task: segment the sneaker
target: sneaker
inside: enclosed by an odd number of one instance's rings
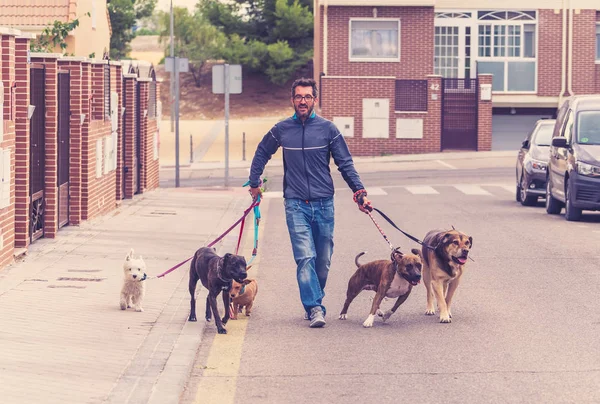
[[[310,328],[318,328],[322,327],[326,324],[323,312],[321,308],[322,307],[314,307],[311,309],[310,322]]]

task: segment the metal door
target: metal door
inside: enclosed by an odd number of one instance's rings
[[[44,196],[45,180],[45,68],[32,67],[30,71],[31,86],[30,91],[30,105],[35,106],[30,122],[30,224],[29,233],[31,241],[36,240],[44,235],[44,220],[45,200]]]
[[[58,228],[63,227],[69,223],[69,181],[70,159],[70,75],[68,72],[58,73],[58,185]]]
[[[441,141],[442,149],[471,150],[477,150],[478,112],[478,79],[442,78],[442,137]]]

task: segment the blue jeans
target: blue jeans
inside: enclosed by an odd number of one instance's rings
[[[302,303],[306,312],[310,314],[311,308],[319,306],[326,312],[322,302],[325,295],[324,291],[330,267],[331,257],[333,252],[334,214],[334,204],[333,197],[310,201],[306,201],[298,199],[285,199],[286,220],[289,232],[295,261],[297,265],[297,279]]]

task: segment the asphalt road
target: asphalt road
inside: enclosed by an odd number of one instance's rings
[[[282,201],[278,196],[280,177],[273,173],[269,190],[271,198],[265,199],[258,267],[254,275],[260,286],[252,318],[230,323],[228,336],[215,335],[215,326],[208,326],[183,402],[250,403],[442,403],[600,403],[600,346],[597,341],[600,330],[600,315],[594,298],[600,294],[600,214],[586,212],[581,222],[568,222],[561,216],[547,215],[541,202],[537,207],[523,207],[515,201],[513,158],[502,164],[467,164],[467,168],[449,167],[417,171],[406,169],[365,172],[362,176],[373,204],[389,215],[403,229],[421,239],[430,229],[455,227],[473,237],[472,259],[454,300],[452,324],[439,324],[437,316],[425,316],[425,288],[421,283],[385,325],[379,318],[372,329],[363,328],[374,292],[362,292],[351,305],[346,322],[337,318],[344,302],[347,283],[355,269],[354,256],[362,251],[369,251],[362,261],[387,258],[390,249],[368,217],[357,210],[351,199],[351,194],[337,174],[335,250],[324,302],[327,308],[327,325],[322,329],[309,329],[302,315],[290,243],[286,227]],[[419,246],[377,218],[392,243],[405,251]],[[382,307],[391,307],[393,300],[386,300]],[[206,179],[195,186],[207,186]]]

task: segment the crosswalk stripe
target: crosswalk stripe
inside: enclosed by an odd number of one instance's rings
[[[458,185],[454,185],[455,188],[467,195],[492,195],[491,193],[482,188],[478,185],[466,184],[460,184]]]
[[[501,189],[502,188],[512,193],[516,192],[516,186],[514,185],[501,185]]]
[[[413,194],[420,194],[418,195],[427,194],[438,194],[440,193],[433,188],[434,187],[423,185],[416,185],[414,186],[406,186],[405,189],[409,192]]]
[[[369,187],[367,188],[368,196],[379,195],[388,195],[388,194],[383,188],[377,187]]]

